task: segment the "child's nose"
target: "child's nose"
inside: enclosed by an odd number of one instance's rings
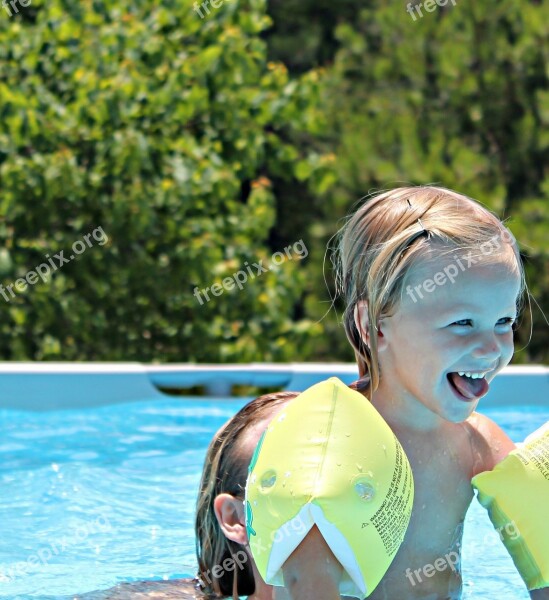
[[[480,359],[488,361],[495,361],[500,357],[501,353],[500,345],[496,336],[494,333],[486,333],[478,336],[473,353],[473,357],[476,359]]]

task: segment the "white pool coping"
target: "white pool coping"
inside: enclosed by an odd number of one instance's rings
[[[150,365],[138,363],[0,362],[0,408],[31,410],[47,410],[101,406],[114,403],[167,398],[158,388],[173,389],[204,385],[209,398],[229,397],[232,386],[238,384],[302,391],[317,382],[332,376],[338,377],[346,383],[350,383],[358,377],[356,364],[340,363],[259,363],[219,365],[215,364],[180,364]],[[549,367],[541,365],[518,365],[505,367],[491,384],[489,393],[480,402],[479,409],[483,406],[532,405],[549,407]]]

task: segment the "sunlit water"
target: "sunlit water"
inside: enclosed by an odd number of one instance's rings
[[[196,569],[193,522],[196,494],[206,448],[216,430],[246,402],[242,400],[169,399],[117,405],[93,409],[36,413],[0,410],[0,598],[14,600],[49,598],[110,587],[119,582],[146,579],[172,579],[193,575]],[[528,599],[524,586],[483,509],[474,501],[466,521],[463,556],[464,600],[482,600],[499,598]],[[549,419],[549,408],[521,407],[512,409],[484,411],[507,431],[513,440],[519,441]]]

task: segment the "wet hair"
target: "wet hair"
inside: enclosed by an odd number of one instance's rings
[[[244,432],[264,420],[274,415],[275,409],[280,408],[288,401],[298,396],[298,392],[284,391],[260,396],[247,404],[234,415],[218,432],[208,447],[198,494],[195,525],[196,550],[198,565],[198,576],[202,583],[202,589],[207,594],[219,598],[232,597],[238,600],[238,596],[252,594],[255,590],[254,576],[250,561],[246,561],[241,569],[223,570],[220,577],[216,577],[211,573],[214,565],[222,565],[225,560],[233,558],[239,551],[246,551],[242,545],[226,538],[219,525],[214,510],[214,500],[219,494],[226,493],[243,498],[251,455],[246,457],[240,450]]]
[[[521,286],[517,304],[519,311],[523,293],[526,288],[524,270],[516,240],[500,219],[473,199],[449,189],[427,185],[414,187],[403,187],[371,196],[349,218],[337,235],[338,241],[334,258],[336,270],[336,294],[343,297],[345,304],[343,321],[347,337],[354,349],[361,379],[353,387],[369,396],[379,387],[380,374],[377,350],[377,326],[381,318],[391,315],[398,307],[410,278],[411,268],[446,255],[449,259],[457,251],[471,252],[473,258],[481,257],[484,264],[505,263],[520,276]],[[368,329],[370,344],[366,344],[355,323],[355,309],[360,301],[368,302]]]

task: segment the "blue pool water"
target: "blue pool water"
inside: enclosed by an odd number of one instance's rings
[[[196,494],[206,448],[216,430],[245,403],[246,399],[210,400],[169,398],[161,401],[142,402],[82,410],[36,413],[0,410],[0,598],[14,600],[51,598],[110,587],[119,582],[146,579],[171,579],[195,575],[193,517]],[[483,600],[502,597],[520,600],[529,598],[511,561],[482,508],[474,501],[466,521],[463,556],[464,600]],[[522,407],[482,411],[492,418],[517,442],[549,419],[549,407]]]

